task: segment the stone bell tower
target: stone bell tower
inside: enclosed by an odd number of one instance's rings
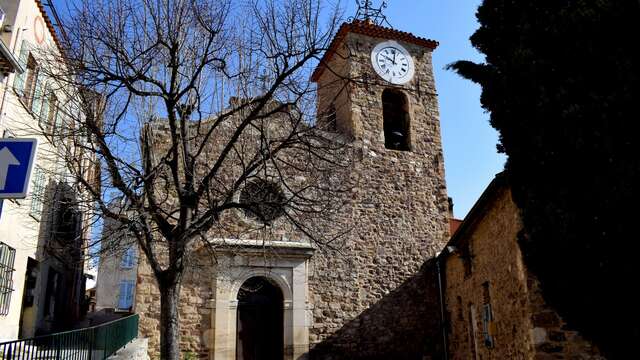
[[[309,280],[314,322],[310,329],[312,355],[316,350],[317,358],[328,358],[324,354],[343,354],[345,358],[384,358],[421,358],[425,357],[424,339],[408,340],[426,328],[438,329],[438,315],[426,316],[426,304],[433,299],[435,309],[438,301],[429,297],[438,280],[420,274],[421,266],[440,251],[449,237],[449,220],[437,97],[432,67],[432,53],[439,43],[415,35],[379,25],[365,17],[342,25],[312,77],[318,88],[318,124],[327,130],[343,134],[350,139],[357,158],[351,171],[356,187],[348,200],[351,204],[352,231],[340,256],[315,255],[311,260],[314,264]]]

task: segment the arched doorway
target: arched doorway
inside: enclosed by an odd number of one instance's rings
[[[238,302],[236,332],[236,360],[282,360],[284,347],[283,336],[283,295],[280,289],[263,277],[252,277],[244,282],[239,291],[237,298]]]

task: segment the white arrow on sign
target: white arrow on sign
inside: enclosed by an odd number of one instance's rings
[[[9,166],[14,165],[20,165],[20,163],[6,146],[0,150],[0,191],[4,190],[6,184],[6,180],[8,175],[8,170]]]

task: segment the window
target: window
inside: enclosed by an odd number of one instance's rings
[[[136,251],[134,247],[129,247],[125,252],[122,258],[121,264],[121,268],[128,269],[130,269],[134,267],[136,258]]]
[[[58,295],[58,290],[61,285],[60,282],[60,275],[54,268],[50,267],[47,273],[47,281],[45,295],[45,303],[44,308],[45,314],[45,318],[53,319],[56,314],[56,308],[61,308],[57,301]]]
[[[133,280],[122,280],[120,283],[120,289],[118,301],[118,309],[127,310],[131,308],[133,303],[133,298],[134,288],[135,284]]]
[[[464,278],[467,279],[472,276],[473,268],[473,256],[470,249],[470,245],[468,242],[460,246],[460,258],[463,262],[464,274]]]
[[[325,113],[324,119],[325,125],[324,123],[324,127],[326,131],[335,132],[337,129],[337,115],[335,105],[332,103],[327,109]]]
[[[31,201],[30,214],[35,218],[39,220],[41,216],[44,198],[45,188],[45,176],[43,170],[39,167],[36,166],[35,168],[33,181],[31,193]]]
[[[25,68],[25,72],[16,74],[14,81],[14,89],[26,108],[30,110],[36,117],[40,117],[43,104],[43,99],[43,93],[47,93],[42,89],[43,83],[38,63],[33,55],[34,46],[24,39],[20,48],[19,63]]]
[[[401,92],[395,90],[387,89],[382,93],[383,113],[383,122],[385,142],[385,148],[393,150],[410,151],[410,119],[408,109],[408,102],[406,96]]]
[[[249,181],[242,190],[240,194],[240,203],[246,206],[244,210],[245,214],[249,217],[260,221],[266,224],[271,222],[284,214],[285,197],[278,184],[258,178],[257,180]]]
[[[464,311],[462,298],[459,296],[457,296],[457,316],[459,321],[463,321],[464,319]]]
[[[0,242],[0,315],[4,316],[9,313],[11,297],[13,290],[13,278],[15,254],[16,250],[2,242]]]
[[[25,276],[25,283],[23,299],[23,307],[32,307],[34,304],[36,288],[37,281],[39,273],[39,266],[37,261],[29,257],[27,260],[27,270]]]
[[[58,101],[57,97],[54,93],[50,93],[46,100],[42,102],[39,115],[39,124],[41,129],[45,131],[45,134],[52,136],[56,133],[57,129],[58,115]],[[44,93],[48,92],[50,90],[47,88]]]

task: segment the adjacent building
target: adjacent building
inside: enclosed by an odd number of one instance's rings
[[[536,277],[528,271],[523,261],[518,241],[523,229],[519,211],[513,200],[505,174],[500,174],[493,180],[452,237],[439,259],[443,268],[445,301],[447,314],[448,344],[449,359],[456,360],[501,359],[581,359],[600,360],[604,359],[594,347],[566,324],[554,309],[545,303]]]
[[[80,153],[64,135],[70,132],[73,122],[67,120],[74,116],[83,116],[85,107],[56,89],[56,84],[42,72],[43,54],[60,54],[61,40],[55,32],[51,18],[41,0],[1,0],[0,5],[0,77],[1,81],[0,102],[0,134],[4,137],[36,137],[39,143],[29,191],[25,199],[4,200],[0,205],[0,341],[21,338],[68,329],[83,316],[85,301],[84,248],[90,234],[83,211],[75,206],[83,195],[79,193],[63,159],[58,155],[62,145],[78,159],[94,155]],[[55,66],[61,69],[67,65],[61,62]],[[97,174],[94,169],[84,168],[79,171],[91,171]]]
[[[138,260],[137,247],[132,239],[130,242],[121,240],[129,235],[125,232],[114,219],[105,219],[102,240],[103,247],[109,251],[102,251],[99,261],[96,288],[96,311],[119,312],[128,312],[132,311],[136,287]],[[109,245],[112,240],[117,240],[119,246],[111,246]]]

